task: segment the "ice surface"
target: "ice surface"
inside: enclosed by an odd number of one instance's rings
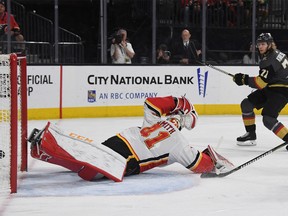
[[[29,172],[21,175],[18,188],[18,193],[7,196],[0,194],[0,216],[36,215],[45,216],[67,215],[72,216],[76,215],[95,216],[150,216],[154,215],[161,216],[179,215],[200,216],[259,216],[269,215],[288,216],[288,152],[283,148],[236,172],[224,178],[203,179],[197,174],[193,174],[177,163],[164,168],[156,168],[140,175],[124,178],[124,182],[118,183],[108,180],[102,180],[91,182],[87,182],[79,178],[76,174],[72,173],[61,167],[42,162],[29,157]],[[198,125],[191,131],[183,130],[191,145],[202,151],[209,143],[221,154],[231,160],[235,165],[239,165],[280,144],[281,140],[263,126],[261,116],[257,116],[257,125],[258,145],[253,147],[240,147],[235,145],[235,138],[244,133],[241,116],[200,116]],[[122,118],[71,119],[59,120],[50,120],[54,123],[100,142],[127,127],[134,126],[141,126],[143,120],[139,117]],[[40,128],[44,127],[47,121],[29,121],[29,132],[35,127]],[[288,116],[280,116],[279,119],[283,124],[288,125]]]

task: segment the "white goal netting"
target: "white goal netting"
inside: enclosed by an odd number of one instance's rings
[[[24,104],[24,108],[22,98],[23,94],[27,94],[26,90],[26,78],[25,78],[22,86],[22,71],[26,75],[26,58],[18,58],[14,53],[9,55],[0,55],[0,192],[17,192],[17,173],[19,169],[26,170],[27,166],[27,148],[25,149],[25,143],[22,143],[24,139],[23,135],[27,136],[27,123],[23,125],[23,122],[27,121],[27,101]],[[28,100],[26,95],[23,99]],[[25,89],[21,87],[25,85]]]

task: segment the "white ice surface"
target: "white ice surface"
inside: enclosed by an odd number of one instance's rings
[[[16,216],[20,215],[31,216],[56,216],[60,215],[75,216],[81,215],[106,216],[168,216],[172,215],[187,216],[247,216],[251,215],[256,216],[288,216],[288,152],[283,148],[224,178],[201,179],[199,175],[191,173],[177,163],[164,168],[157,168],[137,176],[127,177],[120,183],[115,183],[109,180],[104,180],[89,182],[80,179],[76,174],[72,173],[61,167],[42,162],[29,157],[29,172],[21,174],[18,189],[18,193],[7,196],[0,194],[0,216]],[[240,116],[200,116],[199,123],[196,128],[191,131],[183,130],[191,145],[202,151],[210,143],[218,152],[228,158],[237,166],[280,144],[281,140],[263,126],[261,116],[257,116],[257,125],[258,145],[253,147],[240,147],[235,145],[235,138],[245,133]],[[100,142],[127,127],[141,125],[143,119],[137,117],[133,118],[107,118],[51,120],[59,125],[83,135],[94,138]],[[40,128],[44,127],[47,121],[29,121],[29,132],[35,127]],[[288,125],[288,116],[280,116],[279,119],[283,124]]]

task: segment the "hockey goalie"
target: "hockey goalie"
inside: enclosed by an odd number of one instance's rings
[[[31,157],[64,167],[76,173],[84,180],[92,180],[104,177],[111,179],[117,182],[122,181],[124,176],[139,174],[155,167],[167,165],[177,162],[181,164],[188,169],[195,173],[220,172],[224,170],[227,171],[233,168],[233,164],[219,154],[210,146],[202,152],[189,145],[188,140],[180,133],[183,128],[190,130],[196,126],[198,118],[196,110],[186,97],[179,97],[167,96],[163,97],[147,98],[144,103],[144,119],[141,127],[131,127],[109,138],[102,143],[96,143],[91,139],[82,136],[75,133],[67,132],[53,124],[48,122],[43,130],[34,129],[30,135],[28,140],[31,144]]]

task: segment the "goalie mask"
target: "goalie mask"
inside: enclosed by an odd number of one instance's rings
[[[182,123],[183,121],[181,116],[179,115],[172,115],[171,117],[170,115],[168,119],[167,117],[167,121],[171,122],[174,126],[180,130],[182,129]]]
[[[196,111],[193,111],[185,115],[172,115],[167,118],[167,121],[171,121],[169,122],[173,123],[180,131],[183,127],[189,130],[193,129],[196,125],[197,119],[198,119],[198,115],[197,115]]]

